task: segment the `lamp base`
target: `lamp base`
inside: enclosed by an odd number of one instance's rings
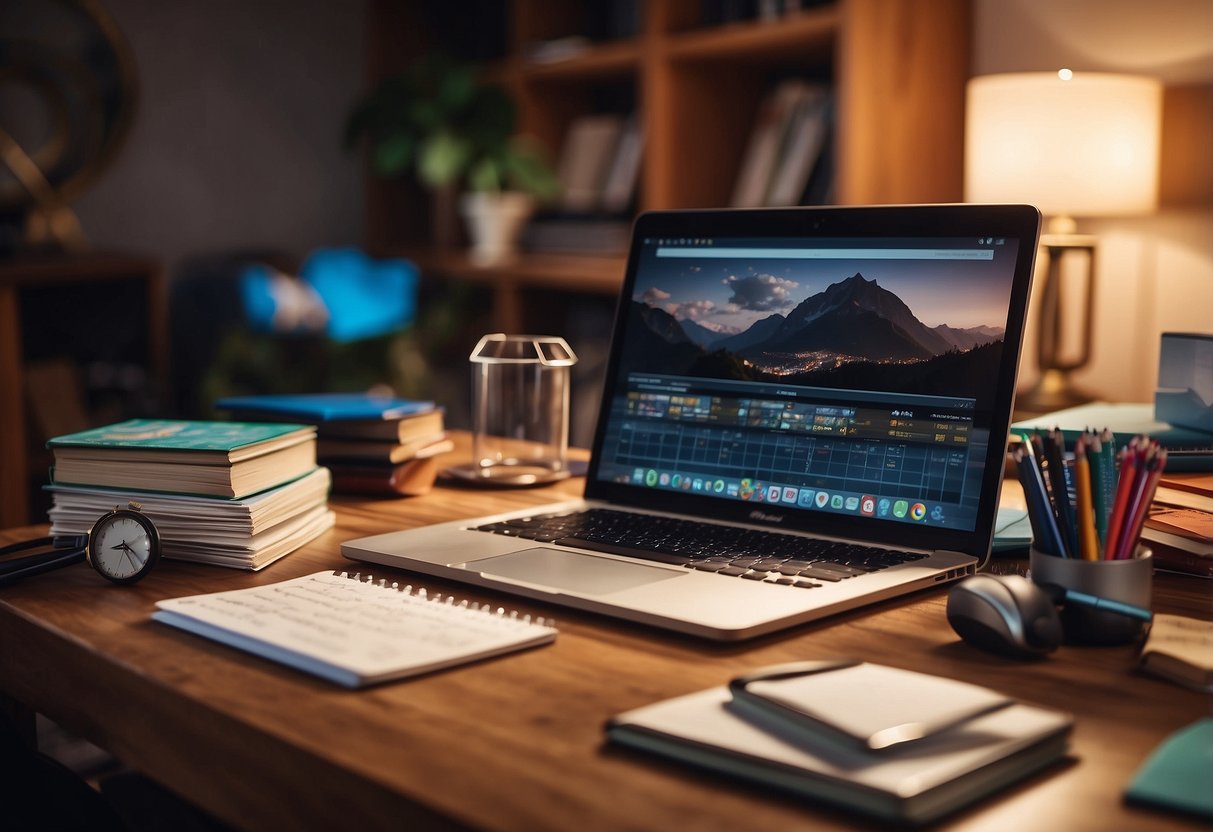
[[[1057,369],[1044,370],[1037,384],[1016,399],[1016,413],[1044,414],[1090,402],[1094,397],[1074,387],[1070,381],[1068,371]]]

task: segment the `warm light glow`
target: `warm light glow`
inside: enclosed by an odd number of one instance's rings
[[[1058,71],[1058,76],[1061,80],[1066,81],[1073,79],[1073,72],[1069,69],[1063,68]]]
[[[1047,215],[1094,216],[1141,214],[1156,209],[1162,88],[1158,81],[1137,76],[1073,72],[1066,80],[1062,72],[1019,73],[983,76],[971,79],[967,91],[965,182],[967,202],[1020,202],[1036,205]]]

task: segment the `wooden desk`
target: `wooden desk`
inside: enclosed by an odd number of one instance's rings
[[[0,689],[24,706],[40,711],[240,828],[273,830],[468,827],[496,829],[878,829],[856,817],[603,744],[602,722],[616,712],[725,681],[756,666],[806,658],[851,656],[985,684],[1028,700],[1072,709],[1078,717],[1069,760],[958,815],[940,828],[993,830],[1030,827],[1077,830],[1192,828],[1179,818],[1121,805],[1121,791],[1139,764],[1165,736],[1210,712],[1210,697],[1134,672],[1135,647],[1065,648],[1040,663],[1024,664],[998,658],[960,643],[945,621],[943,589],[836,617],[744,645],[722,646],[480,590],[456,590],[466,596],[558,618],[561,633],[555,645],[355,693],[149,620],[156,599],[273,582],[323,569],[349,567],[339,556],[338,543],[354,536],[553,500],[581,489],[579,480],[544,489],[496,492],[441,488],[422,498],[388,501],[336,500],[340,520],[333,531],[258,575],[169,561],[132,589],[109,586],[83,565],[0,590]],[[1155,609],[1209,618],[1211,584],[1196,579],[1159,574]],[[35,530],[0,532],[5,543]],[[445,592],[454,586],[424,579]]]

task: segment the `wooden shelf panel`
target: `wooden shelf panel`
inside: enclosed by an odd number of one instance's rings
[[[838,31],[840,16],[837,8],[832,6],[805,12],[773,21],[746,21],[700,30],[693,30],[671,36],[668,41],[668,54],[671,59],[682,61],[726,61],[765,64],[783,64],[790,61],[800,63],[813,56],[824,57],[829,55]]]
[[[583,51],[564,59],[548,62],[525,59],[518,60],[514,74],[524,80],[545,81],[589,81],[606,78],[619,78],[633,75],[637,72],[642,60],[642,46],[637,40],[607,42],[588,47]]]
[[[626,263],[625,258],[612,256],[582,256],[539,254],[521,255],[506,263],[490,266],[476,265],[465,253],[457,251],[446,252],[429,249],[408,249],[396,253],[415,263],[423,273],[493,285],[508,285],[605,294],[616,294],[622,285]]]

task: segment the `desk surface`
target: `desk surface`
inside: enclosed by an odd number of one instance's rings
[[[757,666],[800,659],[850,656],[985,684],[1023,699],[1070,709],[1078,716],[1068,760],[952,818],[939,828],[973,829],[1042,828],[1077,830],[1192,828],[1179,818],[1122,805],[1120,791],[1146,756],[1166,735],[1210,712],[1211,698],[1135,672],[1135,647],[1063,648],[1043,662],[1020,665],[961,644],[946,622],[943,588],[738,645],[724,646],[476,589],[458,589],[459,594],[557,618],[561,634],[554,645],[356,692],[150,621],[154,603],[162,598],[273,582],[328,568],[345,568],[338,542],[356,536],[560,499],[582,487],[576,480],[544,489],[490,492],[441,487],[423,498],[383,501],[335,500],[339,523],[325,536],[258,574],[167,561],[136,587],[110,587],[83,565],[28,580],[0,591],[0,691],[80,734],[236,826],[248,829],[474,827],[497,829],[833,829],[878,828],[850,815],[603,744],[602,722],[616,712],[713,685]],[[1156,610],[1210,618],[1212,584],[1192,577],[1156,575]],[[29,529],[0,533],[0,543],[28,537]],[[448,591],[455,586],[426,578],[427,584]]]

